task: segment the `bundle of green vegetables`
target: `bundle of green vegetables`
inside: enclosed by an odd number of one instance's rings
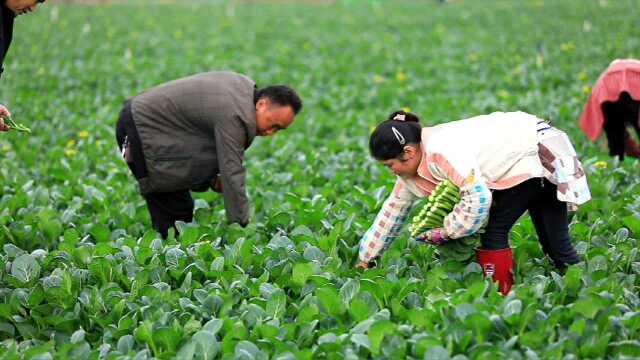
[[[449,180],[444,180],[437,185],[435,189],[426,200],[424,204],[416,216],[413,217],[410,227],[411,234],[414,238],[423,233],[431,229],[444,227],[444,218],[453,210],[455,206],[460,200],[460,190],[458,186]],[[473,257],[475,253],[474,249],[479,245],[479,236],[474,235],[462,238],[450,240],[441,245],[437,249],[443,260],[467,261]]]

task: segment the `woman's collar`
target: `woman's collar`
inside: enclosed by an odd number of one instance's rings
[[[417,171],[417,175],[425,179],[430,179],[428,165],[426,148],[428,143],[428,139],[430,134],[430,128],[424,127],[422,130],[420,149],[422,153],[422,157],[419,165]]]

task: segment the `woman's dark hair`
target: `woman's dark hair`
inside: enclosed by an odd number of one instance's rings
[[[417,144],[421,143],[421,131],[422,127],[418,116],[412,113],[403,111],[396,111],[389,115],[388,119],[379,124],[370,136],[369,145],[371,155],[378,160],[386,160],[398,158],[400,157],[405,146],[409,144]]]
[[[272,102],[282,106],[290,106],[297,115],[303,106],[303,103],[299,95],[291,88],[285,85],[274,85],[258,89],[254,92],[254,103],[256,103],[263,98],[268,98]]]

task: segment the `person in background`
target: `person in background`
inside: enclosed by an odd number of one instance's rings
[[[46,0],[0,0],[0,22],[0,77],[4,70],[3,65],[5,56],[6,56],[12,41],[13,31],[14,17],[34,11],[37,7],[39,3],[42,3]],[[10,112],[4,105],[0,104],[0,131],[9,131],[11,128],[4,122],[3,118],[11,116]]]
[[[391,114],[387,120],[379,124],[370,137],[369,145],[372,156],[397,176],[395,186],[369,229],[360,241],[358,267],[367,268],[374,265],[375,261],[398,235],[411,210],[415,200],[429,196],[439,182],[449,180],[460,188],[460,201],[444,219],[444,227],[430,230],[418,236],[417,241],[438,245],[474,234],[484,227],[481,237],[481,248],[477,250],[478,261],[486,274],[498,281],[500,291],[507,295],[513,283],[513,253],[509,243],[510,229],[527,210],[533,221],[542,248],[558,268],[562,268],[580,261],[569,236],[567,203],[581,205],[591,198],[584,171],[566,134],[533,115],[521,112],[499,112],[422,128],[419,118],[411,113],[398,111]]]
[[[609,66],[600,76],[593,88],[590,96],[580,117],[580,125],[587,136],[594,142],[605,130],[610,156],[617,156],[620,160],[624,160],[625,156],[640,158],[640,146],[635,136],[640,137],[640,61],[633,59],[619,59],[613,61]],[[635,135],[630,130],[634,129]]]
[[[245,187],[244,153],[256,136],[269,136],[288,128],[303,106],[300,96],[288,86],[278,85],[257,89],[253,80],[242,74],[221,71],[197,74],[160,85],[142,93],[125,102],[116,127],[116,140],[124,158],[137,181],[150,213],[153,226],[165,239],[176,221],[192,222],[194,202],[189,191],[205,191],[210,188],[223,194],[227,218],[232,222],[245,226],[249,221],[249,202]]]

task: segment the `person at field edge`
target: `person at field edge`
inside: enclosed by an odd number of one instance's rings
[[[594,142],[601,135],[603,128],[606,134],[610,156],[617,156],[620,160],[624,160],[625,156],[640,158],[640,146],[631,133],[630,128],[635,130],[636,135],[640,138],[640,61],[633,59],[616,59],[609,66],[600,76],[593,88],[588,101],[580,118],[580,125],[587,136]]]
[[[513,252],[509,245],[509,230],[524,212],[528,211],[534,224],[543,250],[559,268],[581,261],[571,242],[568,227],[568,205],[581,205],[591,198],[585,174],[572,145],[566,134],[533,115],[522,112],[498,112],[430,127],[422,127],[416,114],[398,111],[391,114],[387,120],[379,124],[370,137],[369,147],[373,157],[391,170],[398,177],[395,185],[372,225],[360,241],[358,267],[367,268],[398,235],[416,199],[429,196],[439,182],[448,179],[459,187],[461,199],[444,220],[444,228],[432,229],[418,236],[416,240],[435,245],[474,234],[484,227],[481,237],[481,248],[476,249],[478,260],[486,275],[498,280],[500,292],[507,295],[513,283]]]
[[[282,85],[269,86],[258,89],[253,80],[242,74],[221,71],[201,73],[162,84],[125,101],[116,128],[116,139],[123,156],[137,181],[141,192],[146,201],[154,228],[166,239],[169,230],[178,220],[192,222],[194,202],[189,191],[205,191],[209,189],[222,193],[227,217],[230,221],[245,226],[249,221],[249,202],[245,187],[244,153],[256,136],[269,136],[289,127],[303,106],[301,98],[292,88]]]
[[[38,3],[42,3],[46,0],[5,0],[0,3],[0,77],[4,69],[2,65],[11,43],[13,32],[14,17],[34,11],[37,7]],[[4,105],[0,104],[0,131],[9,131],[11,128],[3,122],[4,117],[11,116],[10,112]]]

